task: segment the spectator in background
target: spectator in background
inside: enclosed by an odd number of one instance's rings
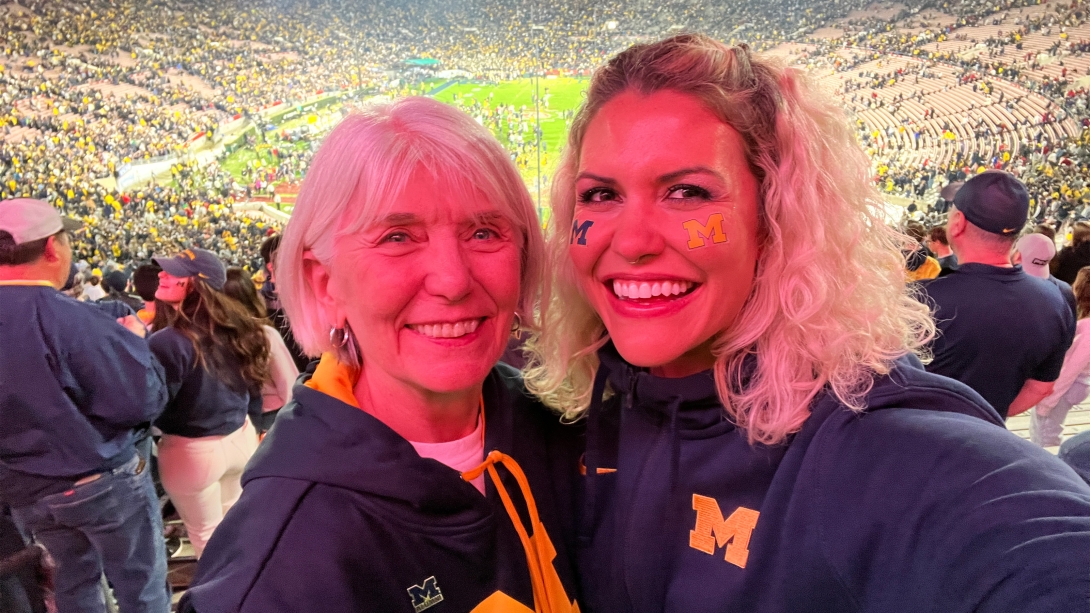
[[[155,425],[164,433],[158,450],[161,481],[182,519],[198,559],[217,525],[241,494],[240,477],[244,466],[256,449],[259,439],[247,413],[261,406],[261,390],[269,375],[269,344],[259,324],[242,306],[222,292],[226,277],[222,262],[209,251],[191,248],[171,258],[156,258],[156,263],[163,268],[156,298],[162,302],[169,325],[156,331],[149,339],[149,345],[164,367],[170,396],[165,410]]]
[[[12,506],[15,521],[49,550],[57,562],[56,599],[60,613],[105,613],[106,607],[99,580],[104,572],[124,613],[168,613],[170,606],[166,585],[166,559],[159,506],[146,461],[135,449],[138,432],[158,416],[166,399],[163,372],[142,338],[144,328],[134,316],[124,320],[128,331],[101,309],[88,307],[58,293],[70,274],[71,252],[68,233],[80,224],[62,218],[49,203],[26,199],[0,201],[0,359],[0,498]]]
[[[310,361],[295,340],[285,313],[282,307],[276,290],[274,262],[281,240],[281,235],[277,234],[266,239],[261,245],[260,252],[264,266],[265,280],[261,288],[261,295],[265,302],[266,308],[272,327],[280,333],[292,357],[298,371],[305,371]]]
[[[83,284],[83,296],[90,301],[97,301],[105,296],[105,292],[101,286],[101,279],[99,275],[92,273],[87,282]]]
[[[265,304],[261,298],[253,281],[243,269],[236,267],[227,268],[223,293],[237,301],[260,323],[268,338],[270,350],[270,377],[262,389],[262,404],[259,411],[251,412],[250,417],[260,434],[266,432],[271,427],[277,412],[291,400],[292,388],[299,373],[292,356],[279,332],[269,325]]]
[[[925,245],[925,231],[923,226],[919,221],[909,220],[905,225],[905,233],[915,241],[915,249],[905,252],[906,262],[906,277],[908,281],[919,281],[936,278],[939,274],[941,269],[939,262],[929,254]]]
[[[1078,221],[1072,228],[1072,240],[1071,244],[1061,249],[1053,261],[1051,268],[1052,273],[1059,279],[1069,284],[1073,284],[1078,273],[1083,267],[1090,265],[1090,223],[1083,221]]]
[[[101,285],[107,294],[99,301],[115,301],[129,306],[135,314],[144,307],[144,302],[132,296],[127,293],[128,279],[125,273],[119,270],[115,270],[107,274],[103,279]]]
[[[1078,317],[1076,299],[1071,286],[1050,274],[1049,263],[1056,254],[1055,243],[1045,235],[1034,232],[1023,236],[1016,244],[1012,263],[1021,265],[1024,271],[1029,275],[1046,280],[1056,286],[1070,308],[1073,315]]]
[[[1050,395],[1036,405],[1030,424],[1030,437],[1032,441],[1042,446],[1060,445],[1064,420],[1072,407],[1084,401],[1090,393],[1090,267],[1084,267],[1078,274],[1074,287],[1074,296],[1077,302],[1078,320],[1074,341],[1065,356],[1063,366]]]
[[[159,274],[162,270],[156,263],[139,265],[133,274],[133,287],[143,302],[143,307],[137,310],[137,315],[145,324],[150,326],[156,317],[157,309],[155,296],[159,283]]]
[[[960,264],[956,272],[923,285],[935,308],[934,315],[939,332],[932,345],[933,358],[926,370],[963,382],[983,396],[1003,418],[1023,412],[1052,393],[1052,383],[1059,376],[1064,354],[1073,340],[1075,323],[1073,314],[1056,286],[1029,275],[1009,261],[1012,247],[1028,216],[1029,198],[1023,183],[1004,171],[986,171],[968,180],[955,196],[947,225],[947,235]]]
[[[957,257],[950,248],[946,233],[946,228],[940,225],[932,228],[929,232],[926,241],[926,246],[934,255],[940,267],[940,271],[938,276],[943,276],[957,269],[958,264]]]

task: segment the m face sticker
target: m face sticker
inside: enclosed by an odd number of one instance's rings
[[[569,244],[575,244],[583,246],[587,245],[587,233],[594,222],[590,220],[583,221],[582,223],[576,218],[573,222]]]
[[[687,246],[690,250],[706,246],[709,238],[713,244],[728,242],[724,229],[725,219],[723,213],[713,213],[704,224],[695,219],[684,221],[683,226],[688,236]]]

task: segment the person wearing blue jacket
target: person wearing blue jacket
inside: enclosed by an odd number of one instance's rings
[[[242,496],[210,540],[179,610],[198,613],[339,612],[421,613],[425,611],[571,613],[577,610],[574,547],[580,429],[565,426],[524,391],[516,370],[497,363],[512,333],[532,312],[542,270],[542,238],[533,204],[509,156],[487,130],[458,109],[428,98],[409,98],[347,116],[329,135],[314,157],[276,257],[278,290],[296,339],[310,356],[321,356],[281,412],[246,470]]]
[[[56,558],[56,603],[60,613],[93,613],[106,611],[100,580],[104,572],[123,611],[166,613],[170,608],[160,510],[146,460],[134,448],[167,402],[164,373],[142,337],[145,331],[135,316],[118,319],[97,308],[73,300],[58,291],[68,277],[71,255],[68,233],[81,224],[61,217],[47,202],[21,199],[0,202],[0,499],[11,506],[14,520]]]
[[[838,105],[809,83],[804,73],[700,35],[686,34],[626,49],[595,72],[556,179],[548,250],[557,266],[531,341],[525,384],[546,403],[587,427],[576,556],[584,611],[804,613],[847,612],[1059,612],[1090,611],[1090,488],[1055,457],[1005,430],[997,412],[965,384],[925,372],[916,354],[933,336],[936,324],[905,283],[900,249],[910,241],[886,223],[867,160]]]

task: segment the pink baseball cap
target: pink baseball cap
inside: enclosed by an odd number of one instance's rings
[[[49,237],[61,231],[73,231],[83,227],[83,223],[77,220],[61,216],[53,206],[46,202],[34,199],[20,198],[0,201],[0,231],[11,233],[16,246]]]

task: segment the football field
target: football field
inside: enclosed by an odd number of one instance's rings
[[[560,158],[560,151],[566,143],[570,120],[583,101],[589,80],[584,78],[560,77],[542,77],[537,81],[527,78],[498,83],[432,80],[419,89],[405,89],[400,95],[412,95],[432,91],[435,100],[464,107],[475,101],[493,108],[500,105],[509,105],[521,110],[522,121],[531,126],[537,123],[539,114],[542,131],[541,174],[542,180],[540,209],[543,223],[548,220],[548,185]],[[227,170],[241,180],[245,180],[244,168],[260,157],[266,164],[275,163],[266,147],[243,147],[230,154],[222,163]],[[533,198],[537,201],[537,151],[533,150],[520,168],[520,172]],[[284,211],[290,211],[296,187],[284,185]],[[534,104],[535,90],[540,92],[542,103],[537,110]],[[507,144],[507,133],[494,133],[498,140]]]
[[[559,151],[567,136],[568,122],[564,112],[577,110],[582,102],[589,80],[566,77],[540,78],[539,84],[542,100],[548,103],[541,106],[542,137],[551,162]],[[450,103],[454,101],[456,96],[463,99],[470,97],[482,102],[492,95],[491,106],[502,104],[526,108],[526,114],[531,121],[537,119],[533,101],[535,89],[534,79],[525,78],[491,85],[471,82],[457,83],[446,87],[434,95],[437,100]]]

